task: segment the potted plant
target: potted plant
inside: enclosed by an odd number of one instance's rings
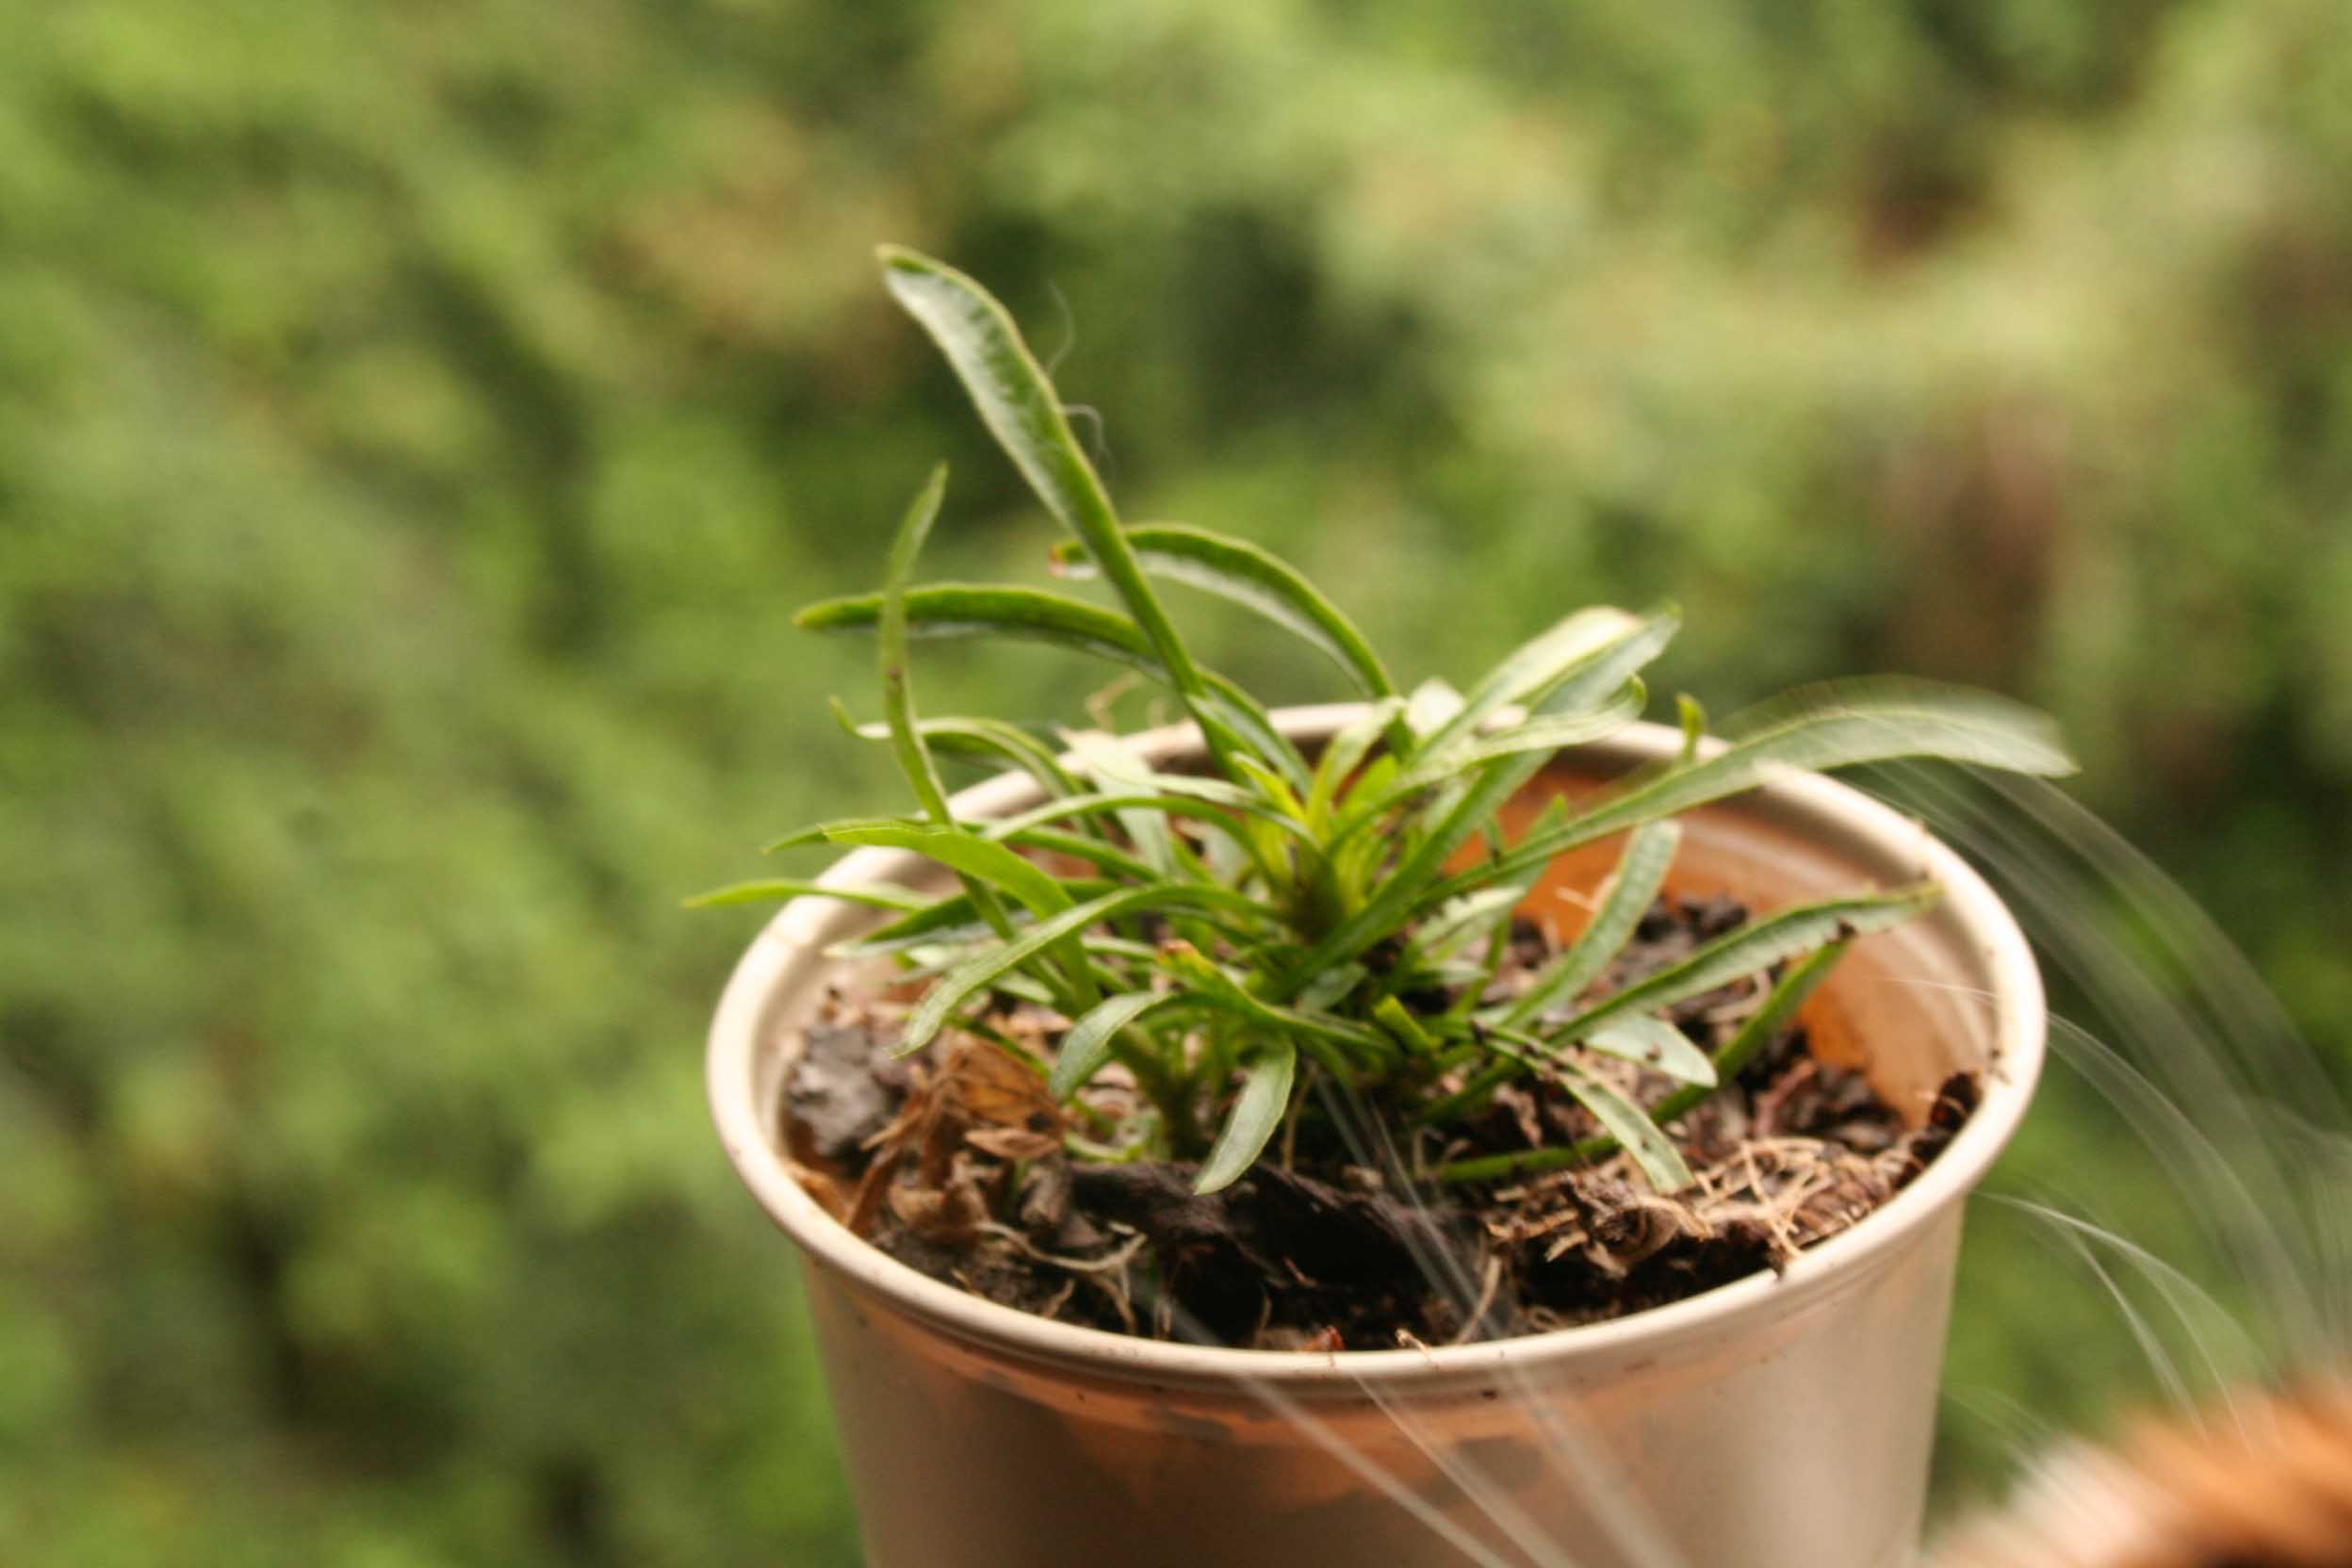
[[[1248,543],[1192,528],[1123,526],[1007,313],[967,276],[886,247],[884,282],[947,355],[990,430],[1068,535],[1055,564],[1106,582],[1119,609],[1028,587],[913,584],[944,483],[935,473],[899,526],[880,593],[812,606],[802,624],[878,636],[883,721],[855,731],[892,747],[917,809],[824,825],[772,845],[851,848],[824,876],[747,882],[701,902],[789,901],[737,967],[710,1038],[710,1102],[731,1161],[806,1256],[813,1312],[873,1568],[1484,1563],[1856,1565],[1906,1561],[1916,1539],[1962,1200],[2016,1127],[2040,1066],[2042,997],[2027,945],[1985,884],[1924,831],[1818,770],[1909,756],[2054,774],[2070,766],[2042,718],[1996,698],[1909,684],[1856,683],[1784,699],[1723,742],[1687,698],[1678,727],[1643,724],[1640,674],[1675,631],[1673,612],[1576,611],[1467,687],[1400,690],[1364,637],[1293,569]],[[1186,722],[1125,737],[917,715],[907,657],[918,638],[1037,638],[1124,663],[1173,694]],[[1154,583],[1177,580],[1253,606],[1332,662],[1360,700],[1276,713],[1192,658]],[[951,796],[935,757],[953,750],[1005,770]]]

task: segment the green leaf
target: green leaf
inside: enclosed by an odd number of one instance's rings
[[[1742,927],[1698,948],[1687,958],[1606,998],[1546,1037],[1555,1041],[1581,1039],[1599,1022],[1629,1014],[1650,1013],[1768,969],[1772,965],[1827,944],[1896,924],[1933,905],[1941,891],[1931,883],[1882,894],[1848,896],[1788,908]]]
[[[1326,967],[1356,956],[1401,926],[1418,899],[1458,848],[1542,767],[1543,757],[1505,757],[1486,764],[1469,779],[1448,809],[1410,848],[1369,900],[1318,942],[1291,976],[1293,985],[1302,985]]]
[[[1413,948],[1420,962],[1434,963],[1451,956],[1478,937],[1498,917],[1507,916],[1524,897],[1524,890],[1515,885],[1482,890],[1444,905],[1414,929]]]
[[[1070,907],[1071,900],[1055,878],[1004,844],[958,828],[885,825],[849,827],[827,831],[829,842],[907,849],[978,881],[1003,889],[1037,915],[1052,915]]]
[[[990,432],[1046,507],[1080,542],[1121,598],[1178,690],[1188,696],[1203,694],[1206,686],[1149,586],[1099,478],[1082,451],[1049,377],[1028,350],[1008,312],[973,279],[938,261],[897,246],[877,249],[886,286],[903,308],[923,327],[952,365]]]
[[[1615,693],[1663,652],[1680,630],[1681,617],[1678,609],[1667,605],[1625,627],[1620,635],[1606,641],[1585,659],[1568,664],[1554,682],[1530,694],[1527,704],[1539,715],[1573,712],[1597,706]]]
[[[1463,694],[1462,705],[1425,740],[1425,753],[1436,753],[1452,742],[1468,736],[1489,716],[1505,706],[1527,702],[1559,682],[1567,671],[1607,647],[1641,631],[1644,622],[1625,612],[1606,606],[1576,611],[1512,652]]]
[[[1185,583],[1250,608],[1312,645],[1342,668],[1366,695],[1386,696],[1396,691],[1386,670],[1361,632],[1296,568],[1252,543],[1200,529],[1172,523],[1129,527],[1126,536],[1145,570],[1154,576]],[[1094,569],[1077,545],[1057,544],[1053,556],[1057,569],[1077,576],[1092,575]]]
[[[1297,748],[1279,729],[1263,705],[1237,684],[1214,672],[1204,672],[1209,692],[1192,700],[1196,717],[1214,738],[1217,726],[1223,726],[1228,756],[1238,747],[1274,766],[1298,792],[1309,788],[1309,769]]]
[[[1328,1012],[1353,991],[1367,976],[1368,971],[1361,964],[1348,963],[1336,966],[1325,972],[1305,988],[1296,1000],[1297,1007],[1305,1012]]]
[[[1758,1009],[1744,1021],[1738,1032],[1711,1059],[1712,1083],[1730,1083],[1793,1021],[1798,1011],[1848,951],[1850,943],[1842,941],[1825,946],[1792,965]],[[1694,1083],[1675,1091],[1652,1109],[1652,1119],[1661,1125],[1672,1121],[1702,1102],[1711,1091],[1710,1086]]]
[[[925,945],[963,945],[993,936],[967,893],[959,892],[827,950],[827,956],[839,958],[864,958],[908,952]],[[1076,901],[1095,898],[1119,889],[1119,884],[1098,878],[1067,878],[1061,883]],[[1016,922],[1027,919],[1026,914],[1016,912]]]
[[[809,897],[825,897],[879,908],[903,911],[925,910],[936,901],[910,890],[889,884],[858,884],[825,885],[810,879],[761,879],[737,883],[701,893],[683,901],[686,908],[705,908],[771,901],[789,901]]]
[[[809,825],[772,841],[762,846],[762,854],[773,854],[810,844],[832,841],[831,837],[836,832],[873,827],[898,826],[921,828],[930,825],[922,819],[901,814],[838,819]]]
[[[1435,1056],[1439,1050],[1437,1043],[1397,998],[1388,995],[1376,1003],[1373,1009],[1374,1017],[1385,1028],[1410,1052],[1417,1055]]]
[[[1570,947],[1537,972],[1527,990],[1488,1021],[1503,1027],[1519,1027],[1560,1000],[1573,1001],[1582,993],[1622,950],[1658,893],[1679,848],[1683,829],[1676,823],[1647,824],[1632,835],[1590,922]]]
[[[918,638],[999,637],[1037,642],[1122,663],[1166,682],[1170,678],[1141,630],[1128,617],[1079,599],[1021,585],[939,583],[910,589],[905,596],[908,634]],[[819,631],[863,630],[878,626],[883,596],[871,594],[825,600],[805,607],[793,617],[796,627]]]
[[[1761,727],[1716,755],[1688,766],[1674,766],[1634,782],[1619,795],[1550,833],[1530,836],[1503,858],[1427,889],[1421,902],[1429,906],[1495,875],[1510,874],[1627,826],[1676,815],[1791,771],[1814,771],[1908,758],[1936,759],[2047,776],[2074,769],[2049,718],[2005,699],[1912,681],[1849,682],[1802,693],[1759,710]]]
[[[1384,732],[1402,718],[1405,706],[1403,698],[1389,696],[1368,705],[1362,713],[1337,730],[1324,747],[1315,765],[1307,805],[1310,821],[1319,826],[1328,823],[1344,788]]]
[[[1548,755],[1569,746],[1587,743],[1614,733],[1638,717],[1647,697],[1640,680],[1625,681],[1604,706],[1576,712],[1529,717],[1492,734],[1424,750],[1421,759],[1400,775],[1389,793],[1400,796],[1500,758],[1539,751]]]
[[[1462,709],[1462,694],[1441,678],[1430,677],[1416,686],[1408,697],[1404,722],[1410,731],[1423,742],[1446,727]]]
[[[1584,1048],[1645,1066],[1685,1083],[1712,1086],[1717,1083],[1717,1070],[1708,1056],[1675,1026],[1653,1015],[1638,1014],[1605,1021],[1583,1035],[1575,1042]]]
[[[995,819],[978,825],[990,838],[1010,838],[1033,826],[1070,817],[1102,811],[1150,810],[1161,814],[1227,825],[1235,811],[1280,825],[1304,838],[1305,828],[1256,795],[1221,781],[1155,774],[1149,776],[1154,785],[1174,787],[1165,793],[1147,791],[1088,792],[1044,804],[1010,817]]]
[[[1259,906],[1240,894],[1209,885],[1194,883],[1166,883],[1114,891],[1039,921],[1018,935],[974,956],[935,981],[909,1015],[900,1052],[903,1055],[921,1050],[936,1037],[956,1007],[1062,939],[1094,924],[1145,910],[1177,907],[1225,908],[1249,916],[1261,913]]]
[[[1608,831],[1629,823],[1674,814],[1754,786],[1785,771],[1819,771],[1903,758],[1930,758],[2041,776],[2058,776],[2075,771],[2050,720],[2031,709],[1989,694],[1900,679],[1847,682],[1806,688],[1743,717],[1744,738],[1711,758],[1668,772],[1603,807],[1573,825]]]
[[[1289,1041],[1277,1037],[1262,1045],[1246,1067],[1244,1085],[1195,1183],[1196,1193],[1210,1194],[1228,1186],[1254,1164],[1281,1124],[1287,1108],[1296,1071],[1297,1052]]]
[[[1149,1013],[1186,1000],[1178,992],[1132,991],[1109,997],[1076,1021],[1062,1037],[1049,1079],[1049,1090],[1056,1100],[1066,1100],[1087,1082],[1112,1056],[1119,1033]]]
[[[1683,742],[1678,761],[1687,766],[1695,762],[1707,732],[1707,721],[1705,708],[1696,698],[1687,694],[1677,695],[1677,707]]]
[[[944,788],[916,724],[908,662],[906,593],[917,557],[938,515],[943,497],[948,470],[943,463],[935,467],[926,485],[907,510],[889,553],[877,623],[886,722],[894,753],[925,814],[942,825],[952,821]]]
[[[1002,835],[999,841],[1020,848],[1035,849],[1071,857],[1108,873],[1139,880],[1152,879],[1158,874],[1150,864],[1119,848],[1086,834],[1033,825]],[[1061,878],[1067,888],[1070,879]]]
[[[1323,1048],[1317,1057],[1344,1076],[1350,1069],[1347,1058],[1331,1054],[1328,1047],[1339,1047],[1368,1066],[1394,1056],[1394,1051],[1380,1034],[1361,1024],[1326,1014],[1282,1006],[1261,998],[1217,963],[1190,947],[1179,946],[1161,955],[1161,966],[1182,984],[1189,985],[1199,999],[1237,1014],[1279,1035],[1287,1034]]]
[[[1608,1083],[1570,1064],[1556,1064],[1560,1082],[1594,1117],[1604,1129],[1623,1145],[1654,1189],[1664,1196],[1690,1187],[1694,1179],[1678,1150],[1652,1121],[1646,1112]]]
[[[1030,775],[1052,795],[1074,793],[1079,787],[1060,765],[1052,749],[1017,725],[984,717],[956,716],[920,720],[917,727],[925,743],[935,752],[1000,760]],[[864,740],[888,741],[891,737],[886,725],[852,725],[852,733]]]

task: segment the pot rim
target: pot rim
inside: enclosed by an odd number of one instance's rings
[[[1154,1341],[1042,1318],[935,1281],[876,1250],[826,1212],[790,1173],[766,1109],[752,1092],[777,987],[803,956],[838,939],[860,911],[817,900],[789,904],[764,927],[736,965],[710,1025],[706,1061],[709,1105],[729,1160],[755,1198],[809,1259],[943,1333],[1026,1361],[1080,1368],[1098,1376],[1222,1388],[1243,1381],[1304,1393],[1380,1380],[1384,1386],[1478,1380],[1540,1363],[1602,1363],[1663,1355],[1692,1340],[1734,1330],[1741,1319],[1770,1320],[1859,1282],[1931,1233],[1935,1221],[1976,1185],[2022,1122],[2044,1062],[2046,1018],[2043,986],[2027,939],[2000,898],[1971,867],[1918,823],[1850,787],[1821,775],[1793,773],[1743,792],[1873,852],[1912,861],[1945,890],[1941,906],[1979,955],[1989,982],[1995,1044],[1975,1112],[1924,1173],[1851,1228],[1798,1255],[1778,1276],[1765,1271],[1674,1303],[1606,1321],[1502,1340],[1438,1348],[1308,1353]],[[1603,741],[1562,753],[1639,764],[1673,757],[1685,742],[1678,728],[1642,722]],[[819,878],[830,884],[902,880],[925,862],[908,851],[864,848],[844,856]],[[961,792],[957,803],[976,816],[1008,813],[1035,802],[1035,781],[1006,774]],[[1275,722],[1293,741],[1325,740],[1364,706],[1346,702],[1277,710]],[[1125,738],[1131,747],[1158,765],[1200,750],[1197,728],[1184,723]]]

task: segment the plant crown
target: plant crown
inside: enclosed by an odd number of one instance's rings
[[[1768,1044],[1854,938],[1905,919],[1935,900],[1932,884],[1857,893],[1769,913],[1610,995],[1587,995],[1662,887],[1681,836],[1674,816],[1786,772],[1921,757],[2053,776],[2073,765],[2041,714],[1984,694],[1905,681],[1845,682],[1795,694],[1752,714],[1726,745],[1703,743],[1704,714],[1685,697],[1681,756],[1575,808],[1559,799],[1513,843],[1497,814],[1563,748],[1599,740],[1639,718],[1646,698],[1640,674],[1678,629],[1674,610],[1580,609],[1532,638],[1461,692],[1433,680],[1406,694],[1359,630],[1294,568],[1249,542],[1193,527],[1121,524],[1047,376],[1002,305],[970,277],[909,250],[881,248],[886,287],[941,349],[998,442],[1069,536],[1053,554],[1059,574],[1106,581],[1119,610],[1022,584],[913,584],[913,567],[945,492],[945,468],[936,469],[899,524],[881,592],[808,606],[800,626],[878,634],[884,720],[853,732],[891,745],[919,809],[817,825],[769,847],[884,845],[916,851],[956,876],[952,892],[771,878],[717,890],[698,905],[823,896],[878,906],[892,918],[839,954],[893,956],[924,984],[898,1049],[911,1054],[951,1029],[988,1036],[1031,1063],[1064,1102],[1118,1063],[1150,1107],[1097,1140],[1070,1135],[1082,1158],[1197,1157],[1200,1191],[1221,1188],[1250,1168],[1317,1081],[1363,1095],[1391,1127],[1443,1125],[1479,1113],[1500,1085],[1541,1074],[1576,1097],[1601,1131],[1578,1144],[1461,1162],[1432,1173],[1451,1182],[1522,1174],[1623,1148],[1661,1192],[1688,1185],[1690,1171],[1662,1130]],[[1121,663],[1169,690],[1204,738],[1208,773],[1163,772],[1102,732],[1064,733],[1058,745],[1024,727],[988,717],[919,718],[907,666],[910,642],[972,636],[1038,640]],[[1250,693],[1195,662],[1162,605],[1154,581],[1176,581],[1247,605],[1319,651],[1365,705],[1312,758],[1289,742]],[[1514,911],[1547,863],[1564,851],[1621,833],[1625,847],[1583,932],[1510,1000],[1488,1000]],[[1045,804],[1001,820],[958,820],[934,759],[943,752],[1010,766],[1035,778]],[[1759,1010],[1710,1056],[1660,1016],[1672,1004],[1752,976],[1771,988]],[[1049,1006],[1070,1021],[1049,1061],[988,1021],[1004,995]],[[1596,1054],[1633,1058],[1679,1086],[1646,1107],[1592,1068]]]

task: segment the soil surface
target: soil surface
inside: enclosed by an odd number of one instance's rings
[[[1668,1128],[1698,1180],[1686,1193],[1657,1195],[1622,1153],[1537,1176],[1440,1189],[1415,1175],[1447,1160],[1573,1143],[1597,1129],[1566,1091],[1539,1081],[1503,1088],[1480,1119],[1395,1146],[1363,1107],[1327,1094],[1245,1178],[1213,1196],[1193,1193],[1194,1166],[1177,1162],[1103,1163],[1071,1156],[1064,1134],[1099,1137],[1134,1098],[1114,1068],[1073,1114],[1053,1104],[1037,1070],[1001,1044],[965,1035],[904,1062],[890,1057],[902,1007],[887,999],[833,994],[807,1038],[785,1095],[788,1143],[804,1185],[869,1241],[922,1272],[1023,1311],[1115,1331],[1263,1348],[1370,1349],[1496,1338],[1605,1319],[1673,1302],[1785,1263],[1882,1205],[1938,1155],[1977,1102],[1973,1078],[1952,1078],[1916,1132],[1857,1075],[1814,1056],[1802,1024],[1785,1033],[1734,1081]],[[1744,923],[1747,911],[1726,899],[1660,900],[1589,997],[1608,995]],[[1704,1050],[1717,1049],[1762,1002],[1770,982],[1746,982],[1677,1004],[1666,1016]],[[992,1021],[1003,1042],[1047,1056],[1065,1021],[1006,998]],[[1523,921],[1490,998],[1505,997],[1554,951],[1544,932]],[[1645,1103],[1674,1086],[1647,1069],[1593,1058]]]

